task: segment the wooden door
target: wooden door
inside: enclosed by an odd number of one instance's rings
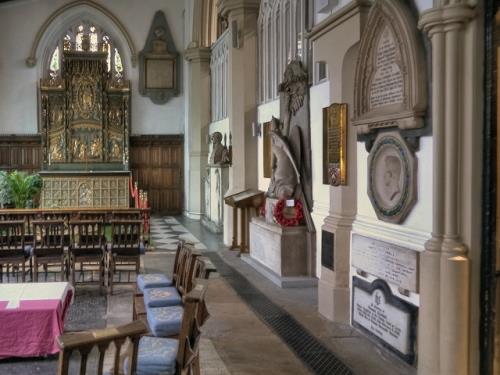
[[[149,202],[153,212],[159,212],[173,215],[182,213],[184,192],[183,153],[183,135],[148,135],[146,136],[132,136],[130,139],[130,167],[134,180],[138,182],[140,188],[148,192]]]

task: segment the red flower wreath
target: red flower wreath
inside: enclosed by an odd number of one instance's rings
[[[285,208],[286,204],[286,199],[280,199],[275,205],[273,214],[275,219],[277,223],[283,226],[289,227],[290,226],[298,226],[301,222],[304,217],[303,206],[299,200],[295,200],[294,210],[295,214],[293,218],[289,218],[284,216],[283,212]]]

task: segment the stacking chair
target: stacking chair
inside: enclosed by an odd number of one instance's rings
[[[153,336],[164,337],[174,337],[179,334],[181,327],[181,323],[184,311],[184,308],[181,304],[176,306],[150,307],[146,308],[146,320],[151,333]],[[209,278],[210,273],[214,270],[213,266],[209,260],[201,257],[194,258],[194,266],[192,278],[192,284],[195,285]]]
[[[97,264],[99,277],[97,282],[103,289],[105,285],[105,247],[104,224],[102,221],[88,220],[73,220],[69,222],[71,235],[71,244],[69,248],[69,261],[71,280],[72,284],[75,284],[76,263],[80,263],[80,274],[83,282],[95,282],[93,277],[94,273],[94,269]],[[85,281],[85,272],[90,272],[91,276],[90,281]],[[86,265],[91,266],[90,270],[85,270]]]
[[[174,286],[168,287],[144,289],[144,302],[146,309],[152,307],[160,307],[181,305],[182,301],[182,296],[189,292],[193,288],[192,277],[194,267],[194,260],[201,254],[194,250],[193,246],[187,243],[180,252],[177,268],[177,274]]]
[[[126,282],[131,283],[130,277],[131,267],[134,267],[134,271],[138,276],[140,267],[141,241],[141,232],[142,220],[111,220],[111,234],[112,240],[107,254],[108,276],[108,281],[109,293],[113,292],[114,279],[115,271],[119,273],[119,282],[121,282],[121,272],[125,271],[129,274]]]
[[[21,265],[21,276],[22,282],[25,282],[26,268],[26,262],[30,257],[30,251],[25,246],[25,237],[24,233],[25,227],[25,223],[22,219],[15,221],[0,221],[0,282],[3,282],[3,267],[5,264],[7,278],[9,278],[9,269],[11,265],[13,270]]]
[[[158,337],[145,336],[140,339],[137,358],[137,374],[144,375],[169,374],[176,375],[194,375],[200,373],[199,356],[199,347],[201,332],[201,327],[209,317],[204,301],[205,294],[207,288],[206,284],[200,282],[196,284],[192,291],[185,296],[184,301],[184,311],[182,319],[181,327],[178,339]],[[124,369],[126,374],[129,369],[128,361],[125,361]]]
[[[64,251],[65,231],[65,225],[63,221],[57,220],[33,220],[34,235],[33,248],[32,253],[33,263],[34,281],[38,282],[38,266],[43,264],[46,277],[47,277],[48,266],[60,266],[61,279],[67,279],[67,258]]]

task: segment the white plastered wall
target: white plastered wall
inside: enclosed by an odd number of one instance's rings
[[[37,85],[40,79],[44,45],[40,46],[37,66],[32,68],[26,66],[25,60],[28,56],[35,36],[42,25],[52,13],[62,6],[70,2],[70,0],[23,0],[0,5],[0,24],[2,28],[0,35],[0,115],[0,134],[32,134],[38,132],[37,109]],[[150,99],[140,96],[138,89],[139,68],[131,66],[130,52],[126,43],[120,43],[121,51],[126,71],[126,78],[131,81],[132,91],[132,134],[175,134],[184,133],[184,103],[181,77],[179,94],[164,105],[153,104]],[[154,14],[158,9],[164,12],[177,49],[181,54],[184,48],[183,35],[183,20],[184,2],[177,0],[150,0],[146,1],[120,0],[98,0],[97,2],[106,8],[117,17],[126,28],[138,52],[143,49]],[[75,8],[68,14],[55,21],[55,27],[64,25],[66,18],[81,15],[87,19],[92,19],[92,7]],[[112,23],[103,24],[99,24],[104,30],[113,29]],[[107,20],[105,16],[94,11],[98,15],[96,21]]]

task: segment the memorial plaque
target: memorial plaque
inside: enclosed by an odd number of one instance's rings
[[[416,319],[418,308],[394,296],[389,287],[383,280],[376,280],[371,284],[357,277],[353,277],[352,318],[353,325],[379,340],[383,345],[393,351],[407,362],[413,364],[415,357],[414,349],[416,334]]]
[[[375,72],[370,87],[369,100],[370,98],[370,107],[373,109],[389,105],[404,103],[404,80],[401,68],[398,64],[401,59],[400,53],[395,40],[394,34],[390,28],[386,26],[382,33],[376,49],[375,68]]]
[[[418,292],[418,252],[382,241],[355,234],[352,234],[352,250],[351,254],[353,267],[359,269],[401,288],[414,292]]]
[[[175,60],[165,59],[146,59],[146,88],[151,89],[170,89],[174,88],[175,64]]]
[[[417,26],[417,19],[404,1],[398,0],[374,0],[361,38],[359,56],[356,67],[354,96],[353,123],[356,127],[360,140],[372,142],[371,138],[367,135],[382,128],[390,128],[395,127],[401,130],[424,128],[424,119],[427,107],[427,90],[426,65],[423,47]],[[422,132],[412,132],[413,136]]]
[[[322,229],[322,239],[321,258],[321,262],[322,266],[333,271],[334,271],[334,233],[329,232]]]
[[[346,185],[347,165],[346,161],[347,135],[347,104],[340,104],[334,103],[323,109],[323,183],[328,184],[333,186]]]
[[[270,130],[271,132],[271,121],[263,123],[263,176],[267,178],[271,178],[272,174],[272,148]]]

